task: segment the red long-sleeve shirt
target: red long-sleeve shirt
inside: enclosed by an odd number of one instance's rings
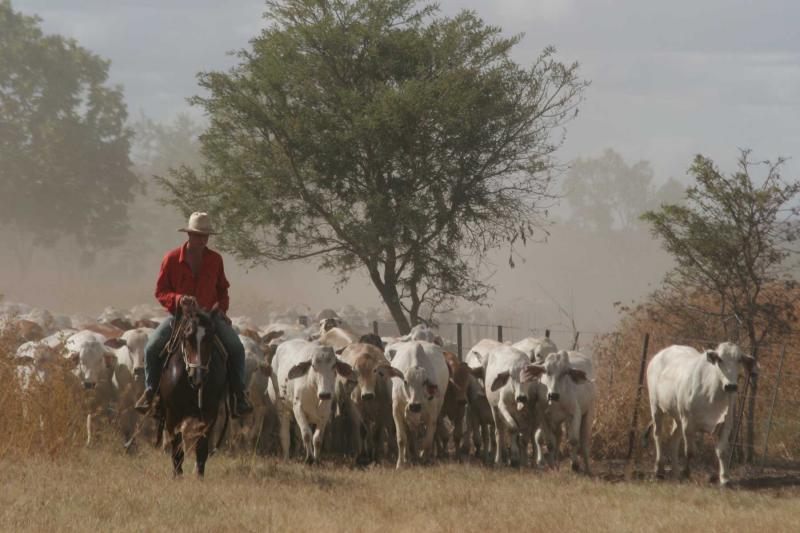
[[[199,305],[206,310],[210,310],[215,303],[219,303],[219,308],[227,313],[229,305],[228,287],[230,286],[225,276],[222,256],[208,248],[204,249],[200,271],[196,279],[185,255],[187,242],[169,252],[163,257],[155,291],[156,298],[169,313],[175,314],[179,299],[183,295],[195,296]]]

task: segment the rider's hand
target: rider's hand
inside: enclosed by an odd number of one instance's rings
[[[187,295],[182,295],[179,303],[185,312],[186,311],[194,309],[197,305],[197,301],[193,296]]]

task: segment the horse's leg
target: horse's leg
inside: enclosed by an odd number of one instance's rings
[[[198,439],[195,452],[196,454],[196,473],[199,478],[204,478],[205,465],[209,454],[209,435],[213,430],[213,425],[208,426],[208,431],[203,433]]]
[[[178,432],[174,432],[173,428],[172,437],[172,448],[173,470],[173,474],[176,476],[182,475],[183,471],[182,466],[184,458],[184,454],[182,434]]]

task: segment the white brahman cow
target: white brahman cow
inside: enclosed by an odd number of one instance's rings
[[[530,365],[526,370],[526,379],[539,377],[539,399],[543,412],[543,418],[536,432],[537,464],[542,467],[544,463],[543,443],[547,439],[550,450],[550,463],[554,462],[560,443],[562,423],[566,425],[568,440],[570,447],[572,470],[579,471],[578,453],[580,449],[584,464],[584,472],[590,475],[589,453],[591,429],[594,418],[596,393],[594,364],[591,357],[574,351],[561,350],[546,357],[544,362]]]
[[[298,425],[306,451],[306,463],[319,463],[323,437],[325,429],[331,415],[331,402],[335,386],[335,374],[348,378],[352,372],[351,366],[337,359],[332,348],[301,339],[293,339],[285,342],[278,346],[272,365],[274,377],[272,391],[270,395],[279,412],[280,422],[280,436],[284,459],[288,460],[289,456],[291,418],[293,414]],[[312,425],[316,426],[312,436]]]
[[[433,343],[422,341],[411,341],[394,344],[395,355],[391,362],[392,392],[392,412],[396,429],[398,452],[397,469],[408,464],[409,450],[414,454],[417,437],[423,428],[422,448],[424,459],[429,460],[433,457],[432,451],[433,443],[443,399],[449,379],[449,370],[441,347]]]
[[[751,373],[757,373],[755,358],[742,354],[739,346],[725,341],[715,349],[701,353],[692,347],[675,345],[663,349],[654,356],[647,368],[647,379],[652,419],[652,427],[656,448],[656,477],[664,477],[663,431],[666,423],[671,422],[669,441],[673,475],[677,477],[679,473],[686,477],[690,476],[690,463],[694,455],[695,437],[697,431],[711,433],[721,426],[715,449],[719,464],[719,483],[725,487],[729,482],[726,464],[729,438],[733,422],[733,414],[736,401],[740,368]],[[681,438],[686,452],[686,464],[681,472],[678,466],[678,455]]]
[[[495,463],[500,464],[505,450],[506,436],[510,436],[511,455],[510,460],[512,467],[527,463],[527,444],[533,431],[536,418],[535,413],[537,399],[536,384],[529,379],[524,379],[524,372],[531,364],[526,353],[511,346],[500,344],[488,352],[486,364],[485,381],[485,393],[492,412],[496,437]],[[523,445],[522,451],[519,444]]]

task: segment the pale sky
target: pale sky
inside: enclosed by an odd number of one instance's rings
[[[453,14],[461,9],[473,9],[488,23],[502,27],[506,34],[526,33],[513,58],[528,65],[545,45],[556,46],[563,61],[579,61],[583,77],[592,81],[579,117],[569,125],[562,158],[599,155],[605,147],[614,148],[630,161],[645,159],[652,161],[658,179],[683,178],[694,153],[703,152],[725,168],[732,168],[737,147],[751,147],[759,158],[800,156],[800,31],[800,2],[789,0],[678,0],[667,2],[632,0],[445,0],[440,3],[443,14]],[[189,108],[184,99],[198,92],[196,72],[230,67],[236,59],[225,53],[244,47],[263,25],[264,3],[260,0],[221,2],[214,0],[15,0],[14,9],[42,16],[44,29],[76,38],[80,44],[111,60],[111,81],[122,84],[132,117],[143,111],[154,119],[168,119]],[[792,176],[800,174],[800,163],[791,160],[786,169]]]
[[[599,156],[606,147],[618,151],[630,163],[643,159],[651,161],[658,182],[670,177],[686,180],[686,170],[697,152],[711,157],[725,170],[733,169],[738,147],[751,147],[758,158],[794,157],[785,168],[786,177],[800,179],[800,87],[800,3],[795,0],[675,0],[668,2],[633,0],[444,0],[440,5],[445,15],[472,8],[488,23],[502,27],[506,34],[526,33],[513,58],[528,66],[546,45],[555,45],[563,62],[579,61],[582,76],[592,82],[578,116],[569,126],[560,159]],[[123,86],[131,117],[141,112],[163,122],[186,110],[201,117],[201,109],[190,110],[185,98],[197,94],[196,72],[231,67],[236,60],[225,52],[242,49],[263,25],[261,0],[229,2],[201,0],[15,0],[14,9],[43,17],[44,31],[73,37],[83,46],[111,61],[110,80]],[[655,243],[629,243],[626,250],[604,250],[618,259],[600,267],[591,261],[575,260],[576,248],[615,247],[614,243],[577,243],[555,237],[545,245],[529,245],[524,254],[529,260],[511,271],[499,261],[495,302],[508,304],[524,299],[540,303],[534,322],[548,324],[559,318],[550,302],[555,299],[578,310],[579,326],[605,328],[616,319],[611,302],[642,296],[656,285],[669,265]],[[255,283],[271,297],[305,301],[314,306],[378,301],[365,279],[356,279],[339,294],[331,288],[331,279],[314,274],[313,267],[280,265],[256,277],[242,269],[241,283]],[[149,295],[150,282],[142,284],[140,294]]]

